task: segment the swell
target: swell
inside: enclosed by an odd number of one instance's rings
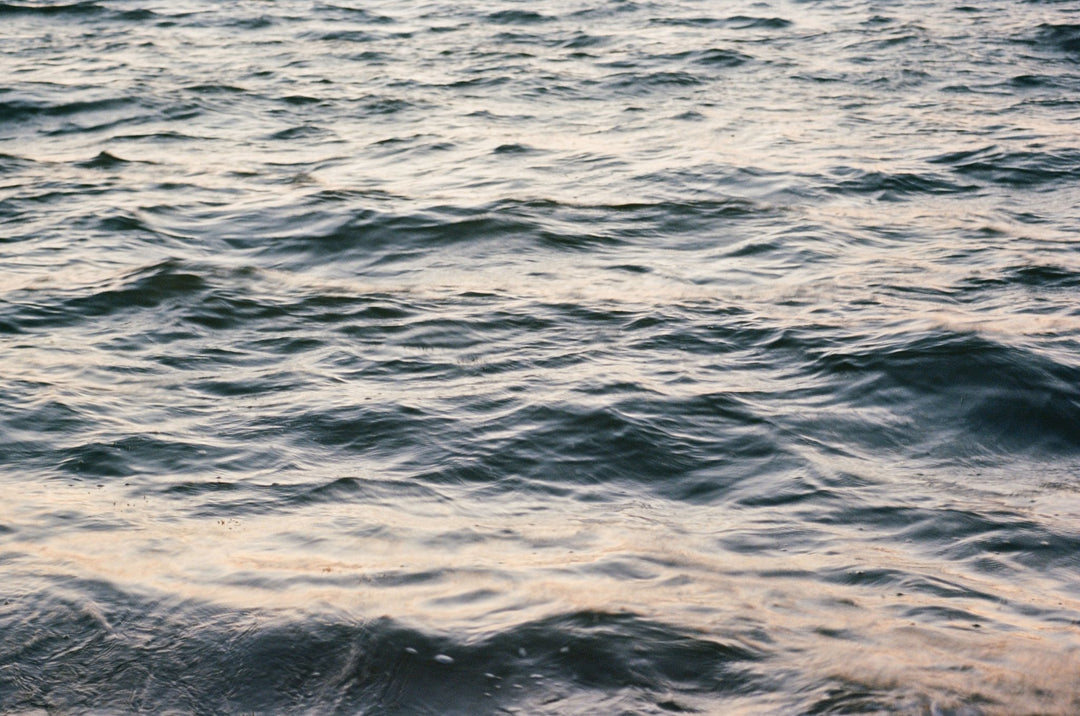
[[[198,714],[245,712],[315,711],[319,712],[495,714],[512,708],[550,714],[569,707],[577,712],[617,701],[636,709],[688,710],[706,692],[711,700],[754,690],[763,679],[754,672],[759,653],[733,640],[726,642],[632,615],[595,612],[566,613],[476,636],[424,632],[384,617],[363,622],[256,612],[227,612],[208,605],[151,601],[115,591],[104,584],[69,582],[48,593],[7,600],[0,611],[0,648],[14,660],[0,675],[0,708],[7,712],[31,709],[152,711],[164,708]]]
[[[903,504],[898,500],[891,503],[870,504],[845,503],[832,510],[821,510],[812,521],[827,525],[857,526],[883,546],[900,543],[912,543],[922,552],[956,565],[966,564],[973,572],[997,579],[1009,573],[1019,580],[1032,569],[1044,574],[1068,571],[1070,558],[1080,544],[1080,534],[1066,525],[1053,526],[1035,521],[1024,513],[975,507],[947,506],[934,508]],[[932,596],[967,597],[996,602],[995,594],[954,583],[950,589],[940,582],[923,582],[915,575],[901,569],[887,569],[872,578],[884,585],[922,592]],[[865,575],[844,574],[823,576],[826,581],[860,582]],[[760,540],[768,549],[780,549],[787,543],[777,534],[775,541]]]
[[[656,18],[652,20],[653,24],[698,27],[718,27],[739,30],[750,30],[754,29],[767,30],[776,30],[787,29],[793,25],[792,21],[778,17],[763,17],[739,15],[734,15],[727,17],[714,17],[704,16],[684,18]]]
[[[429,294],[369,287],[357,294],[341,287],[320,294],[278,285],[274,274],[167,260],[85,289],[25,292],[0,310],[0,319],[13,334],[114,324],[142,327],[114,344],[138,362],[140,372],[164,374],[185,367],[225,371],[216,377],[197,375],[179,382],[189,394],[224,400],[293,396],[290,403],[236,422],[227,433],[233,450],[249,455],[243,444],[292,445],[297,451],[393,463],[431,484],[490,484],[506,491],[525,484],[586,496],[597,485],[632,482],[669,499],[706,502],[740,494],[737,485],[795,469],[800,463],[791,450],[804,441],[845,452],[881,450],[940,461],[982,461],[1020,455],[1042,458],[1077,454],[1080,446],[1080,369],[1056,355],[995,340],[987,335],[944,330],[837,336],[815,327],[799,330],[750,321],[743,310],[702,313],[709,305],[679,304],[643,314],[639,306],[561,300],[503,292],[448,291]],[[596,374],[537,404],[526,398],[536,375],[596,370],[613,349],[643,365],[661,355],[695,357],[738,370],[741,363],[801,373],[773,391],[739,391],[727,380],[720,388],[661,370],[606,380]],[[138,435],[117,435],[113,441],[92,440],[68,449],[59,463],[77,474],[101,476],[184,469],[184,444],[139,448]],[[454,391],[442,400],[367,403],[326,397],[335,382],[366,392],[388,378],[417,386],[445,384]],[[1076,277],[1063,269],[1020,266],[1005,275],[1013,285],[1070,288]],[[231,335],[229,350],[206,350],[218,335]],[[208,462],[239,469],[240,461],[220,455]],[[612,346],[596,340],[594,329],[618,338]],[[785,415],[783,404],[800,407]],[[276,461],[271,450],[261,461]]]
[[[961,177],[1017,188],[1029,187],[1033,188],[1064,181],[1074,181],[1080,174],[1080,152],[1072,148],[1018,151],[991,145],[978,149],[952,152],[931,158],[932,163],[949,166],[952,171]]]
[[[1080,57],[1080,24],[1066,23],[1042,23],[1036,27],[1034,32],[1027,36],[1018,38],[1019,41],[1037,48],[1048,48],[1074,58]]]
[[[27,100],[11,100],[4,102],[0,102],[0,121],[13,122],[25,120],[37,117],[67,117],[82,113],[89,113],[123,109],[138,103],[135,99],[125,97],[103,99],[71,101],[67,102],[53,103]]]
[[[56,291],[25,289],[8,293],[8,301],[0,316],[11,331],[24,332],[77,325],[115,314],[123,314],[146,309],[156,309],[201,296],[207,291],[206,279],[197,272],[179,270],[182,264],[177,261],[167,260],[160,263],[134,270],[101,284],[82,287],[62,286]],[[141,229],[142,225],[126,219],[122,230]]]
[[[107,11],[105,7],[95,2],[89,1],[85,2],[50,4],[0,3],[0,16],[18,16],[22,15],[35,16],[62,16],[66,15],[79,16],[99,14]]]
[[[356,269],[407,262],[427,254],[454,248],[476,248],[484,245],[581,253],[626,245],[664,234],[674,239],[742,220],[766,219],[775,214],[771,207],[739,198],[597,204],[576,204],[545,199],[503,199],[478,206],[443,204],[398,211],[386,207],[392,200],[386,197],[342,194],[321,189],[307,196],[302,203],[282,208],[274,206],[245,211],[230,207],[192,212],[158,211],[152,228],[167,235],[191,235],[197,233],[229,250],[241,250],[276,258],[293,257],[295,268],[309,268],[328,262],[356,261]]]
[[[510,414],[518,428],[514,437],[492,440],[481,433],[467,452],[439,471],[439,480],[497,482],[506,488],[529,485],[589,500],[603,500],[603,486],[636,484],[665,499],[700,503],[729,498],[738,482],[775,473],[785,465],[785,457],[769,427],[736,399],[727,396],[704,396],[698,400],[666,404],[631,399],[600,409],[574,404],[527,406]]]
[[[85,0],[80,2],[68,3],[0,3],[0,17],[22,18],[26,17],[61,18],[71,17],[79,20],[96,17],[103,17],[110,20],[118,20],[126,22],[139,22],[159,17],[158,13],[145,8],[129,10],[116,10],[91,0]]]
[[[825,400],[838,411],[822,424],[832,426],[820,434],[844,433],[850,442],[889,447],[913,456],[930,455],[942,460],[964,460],[1003,454],[1058,455],[1080,452],[1080,367],[1056,361],[1052,357],[976,334],[941,330],[920,334],[871,337],[842,348],[818,352],[813,363],[817,377],[836,390]],[[857,416],[863,411],[879,425],[861,421]],[[892,415],[888,421],[881,421],[881,414]]]
[[[845,194],[873,194],[883,200],[906,198],[913,198],[917,200],[926,196],[963,193],[977,189],[976,185],[953,181],[939,174],[907,172],[888,173],[877,171],[867,171],[846,167],[834,169],[834,174],[843,178],[836,181],[829,187],[830,191]],[[820,182],[828,187],[828,182]]]

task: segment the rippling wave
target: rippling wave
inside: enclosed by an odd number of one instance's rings
[[[1076,122],[1080,14],[1067,2],[895,5],[853,2],[477,4],[107,0],[3,3],[5,69],[0,84],[0,477],[0,712],[361,713],[759,713],[1068,714],[1079,710],[1080,335]]]

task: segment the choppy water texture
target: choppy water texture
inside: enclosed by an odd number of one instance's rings
[[[1080,13],[1075,2],[892,2],[885,0],[443,2],[108,0],[0,3],[0,712],[483,714],[809,713],[1063,714],[1080,712]]]

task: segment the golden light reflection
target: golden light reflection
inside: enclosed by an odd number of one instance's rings
[[[159,507],[162,497],[133,498],[118,486],[91,487],[53,482],[23,501],[0,506],[0,522],[13,529],[4,542],[23,580],[68,574],[99,579],[138,594],[155,593],[242,609],[268,609],[299,613],[330,611],[362,619],[384,616],[425,628],[478,637],[549,616],[582,611],[627,611],[775,656],[775,668],[808,669],[822,678],[964,700],[975,695],[1011,705],[1030,704],[1040,713],[1065,713],[1080,700],[1080,690],[1061,687],[1080,680],[1080,631],[1074,623],[1047,621],[1045,613],[1080,614],[1080,602],[1049,575],[1027,575],[1013,586],[1001,579],[991,583],[961,565],[935,560],[897,543],[877,543],[844,526],[828,527],[829,549],[802,549],[796,540],[783,550],[734,551],[720,547],[746,534],[767,533],[775,526],[756,511],[713,506],[673,508],[644,501],[605,505],[447,502],[404,502],[394,505],[327,503],[298,508],[295,513],[220,519],[161,518],[176,511]],[[851,582],[827,576],[880,568],[905,576],[913,586]],[[63,515],[86,515],[110,529],[88,531]],[[305,537],[311,522],[334,526],[315,541]]]

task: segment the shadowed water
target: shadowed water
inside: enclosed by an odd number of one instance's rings
[[[0,3],[0,644],[0,712],[485,714],[702,713],[1070,714],[1080,710],[1080,149],[1080,12],[1071,2],[655,2],[562,0],[545,5],[418,2],[20,2]]]

